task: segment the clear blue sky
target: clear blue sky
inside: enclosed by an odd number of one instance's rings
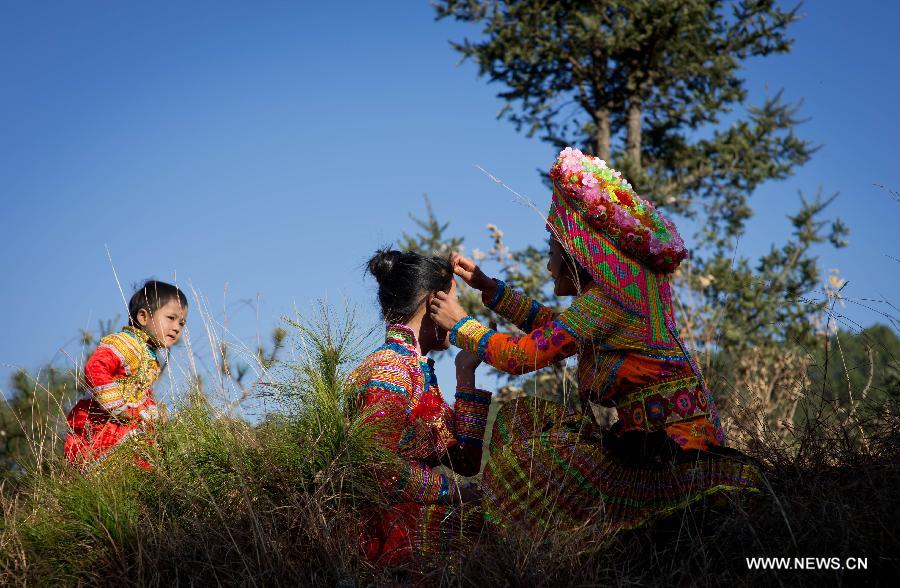
[[[0,254],[0,389],[5,390],[14,367],[34,368],[53,358],[63,364],[78,355],[77,330],[124,312],[106,250],[107,244],[124,289],[149,276],[190,285],[210,299],[211,313],[220,319],[226,291],[233,336],[249,341],[278,324],[281,315],[310,310],[315,299],[356,302],[373,323],[377,312],[372,281],[363,277],[362,266],[373,250],[413,228],[407,212],[422,212],[422,192],[429,192],[439,216],[472,247],[489,248],[484,224],[498,223],[514,248],[545,239],[541,221],[473,167],[480,164],[543,206],[548,196],[534,170],[548,168],[556,154],[550,146],[516,133],[509,123],[494,118],[502,104],[471,64],[461,64],[447,42],[477,31],[455,22],[435,22],[428,2],[291,3],[287,2],[7,2],[0,4],[0,182],[4,244]],[[900,204],[874,183],[900,190],[900,130],[897,114],[900,7],[896,3],[817,1],[805,5],[792,54],[751,62],[746,72],[753,98],[784,88],[787,99],[805,98],[802,114],[810,119],[797,133],[824,146],[792,179],[766,185],[752,198],[757,214],[737,252],[753,257],[784,237],[799,191],[841,192],[832,210],[851,226],[850,248],[820,251],[823,268],[840,268],[851,300],[886,298],[896,305],[900,250],[895,246]],[[878,313],[850,304],[844,313],[864,326],[880,319]],[[189,322],[199,349],[203,326],[194,307]],[[451,389],[452,371],[444,369],[443,386]]]

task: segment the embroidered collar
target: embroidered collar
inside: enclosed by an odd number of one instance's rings
[[[403,324],[388,324],[386,331],[386,335],[385,342],[396,344],[418,355],[417,342],[415,334],[411,328]]]
[[[150,343],[150,335],[141,329],[129,325],[124,327],[123,326],[123,331],[138,339],[146,348],[153,359],[160,363],[156,350]]]

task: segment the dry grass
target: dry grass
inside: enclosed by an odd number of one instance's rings
[[[349,392],[342,387],[345,370],[353,365],[356,338],[350,321],[339,325],[297,325],[299,340],[280,372],[270,373],[265,393],[278,399],[280,409],[255,426],[213,408],[199,390],[187,396],[176,417],[159,430],[155,448],[143,449],[155,468],[148,472],[125,466],[82,478],[40,445],[39,467],[6,483],[3,489],[0,537],[0,585],[239,586],[337,586],[410,584],[523,586],[592,585],[645,586],[797,585],[876,583],[900,572],[898,530],[900,526],[900,414],[895,407],[857,405],[851,413],[826,402],[803,404],[804,418],[780,424],[762,402],[731,402],[730,431],[743,449],[762,464],[768,482],[760,496],[750,500],[705,502],[656,524],[603,541],[589,537],[499,537],[488,528],[469,553],[409,569],[376,569],[363,560],[357,543],[359,510],[383,499],[373,490],[370,465],[387,458],[371,441],[371,433],[348,412]],[[749,571],[744,558],[757,556],[868,557],[869,571]],[[813,397],[807,382],[791,377],[791,367],[764,364],[769,371],[748,378],[747,390],[764,390],[767,398]]]

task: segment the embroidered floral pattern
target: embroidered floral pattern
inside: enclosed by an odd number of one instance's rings
[[[695,394],[695,390],[682,390],[675,394],[672,400],[673,406],[673,410],[683,418],[693,413],[696,406],[694,398]]]
[[[537,348],[542,351],[545,351],[551,347],[561,347],[567,338],[567,332],[552,325],[547,327],[534,330],[529,336],[535,340]]]
[[[658,395],[655,395],[645,401],[646,413],[648,421],[653,424],[657,425],[665,422],[669,412],[667,400]]]

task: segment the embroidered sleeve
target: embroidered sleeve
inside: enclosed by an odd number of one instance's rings
[[[464,444],[482,446],[491,399],[491,393],[480,389],[461,386],[457,386],[454,408],[455,422],[455,435],[458,441]]]
[[[618,311],[612,310],[604,297],[597,290],[590,290],[574,300],[572,306],[557,317],[521,336],[510,336],[487,328],[471,317],[465,317],[454,326],[450,335],[453,344],[479,356],[482,360],[503,371],[513,374],[524,374],[540,369],[576,354],[584,341],[608,337],[621,323]]]
[[[409,373],[402,364],[372,366],[358,388],[363,409],[364,421],[375,429],[375,438],[385,449],[398,456],[398,460],[383,464],[379,467],[378,476],[384,488],[394,501],[411,501],[424,504],[446,503],[452,499],[456,489],[455,482],[447,476],[436,472],[422,461],[411,457],[419,453],[420,444],[429,442],[422,435],[407,410],[412,383]]]
[[[449,467],[455,472],[464,476],[474,476],[480,471],[483,453],[482,449],[491,397],[490,392],[471,387],[457,386],[454,409],[454,425],[456,444],[449,448],[441,460],[443,464]]]
[[[137,366],[128,364],[122,354],[111,344],[102,342],[88,360],[85,366],[85,378],[95,400],[101,407],[115,416],[128,419],[132,416],[127,406],[121,381],[121,377],[127,377]]]
[[[486,306],[514,324],[521,330],[527,333],[531,331],[537,326],[545,325],[554,319],[556,315],[553,309],[542,305],[523,293],[509,287],[501,280],[495,279],[497,290],[493,298],[485,302]]]
[[[149,420],[158,416],[150,387],[155,374],[140,374],[144,351],[140,343],[127,334],[117,333],[103,338],[97,349],[88,360],[85,366],[85,378],[95,400],[101,407],[115,417],[124,420],[138,419]]]

